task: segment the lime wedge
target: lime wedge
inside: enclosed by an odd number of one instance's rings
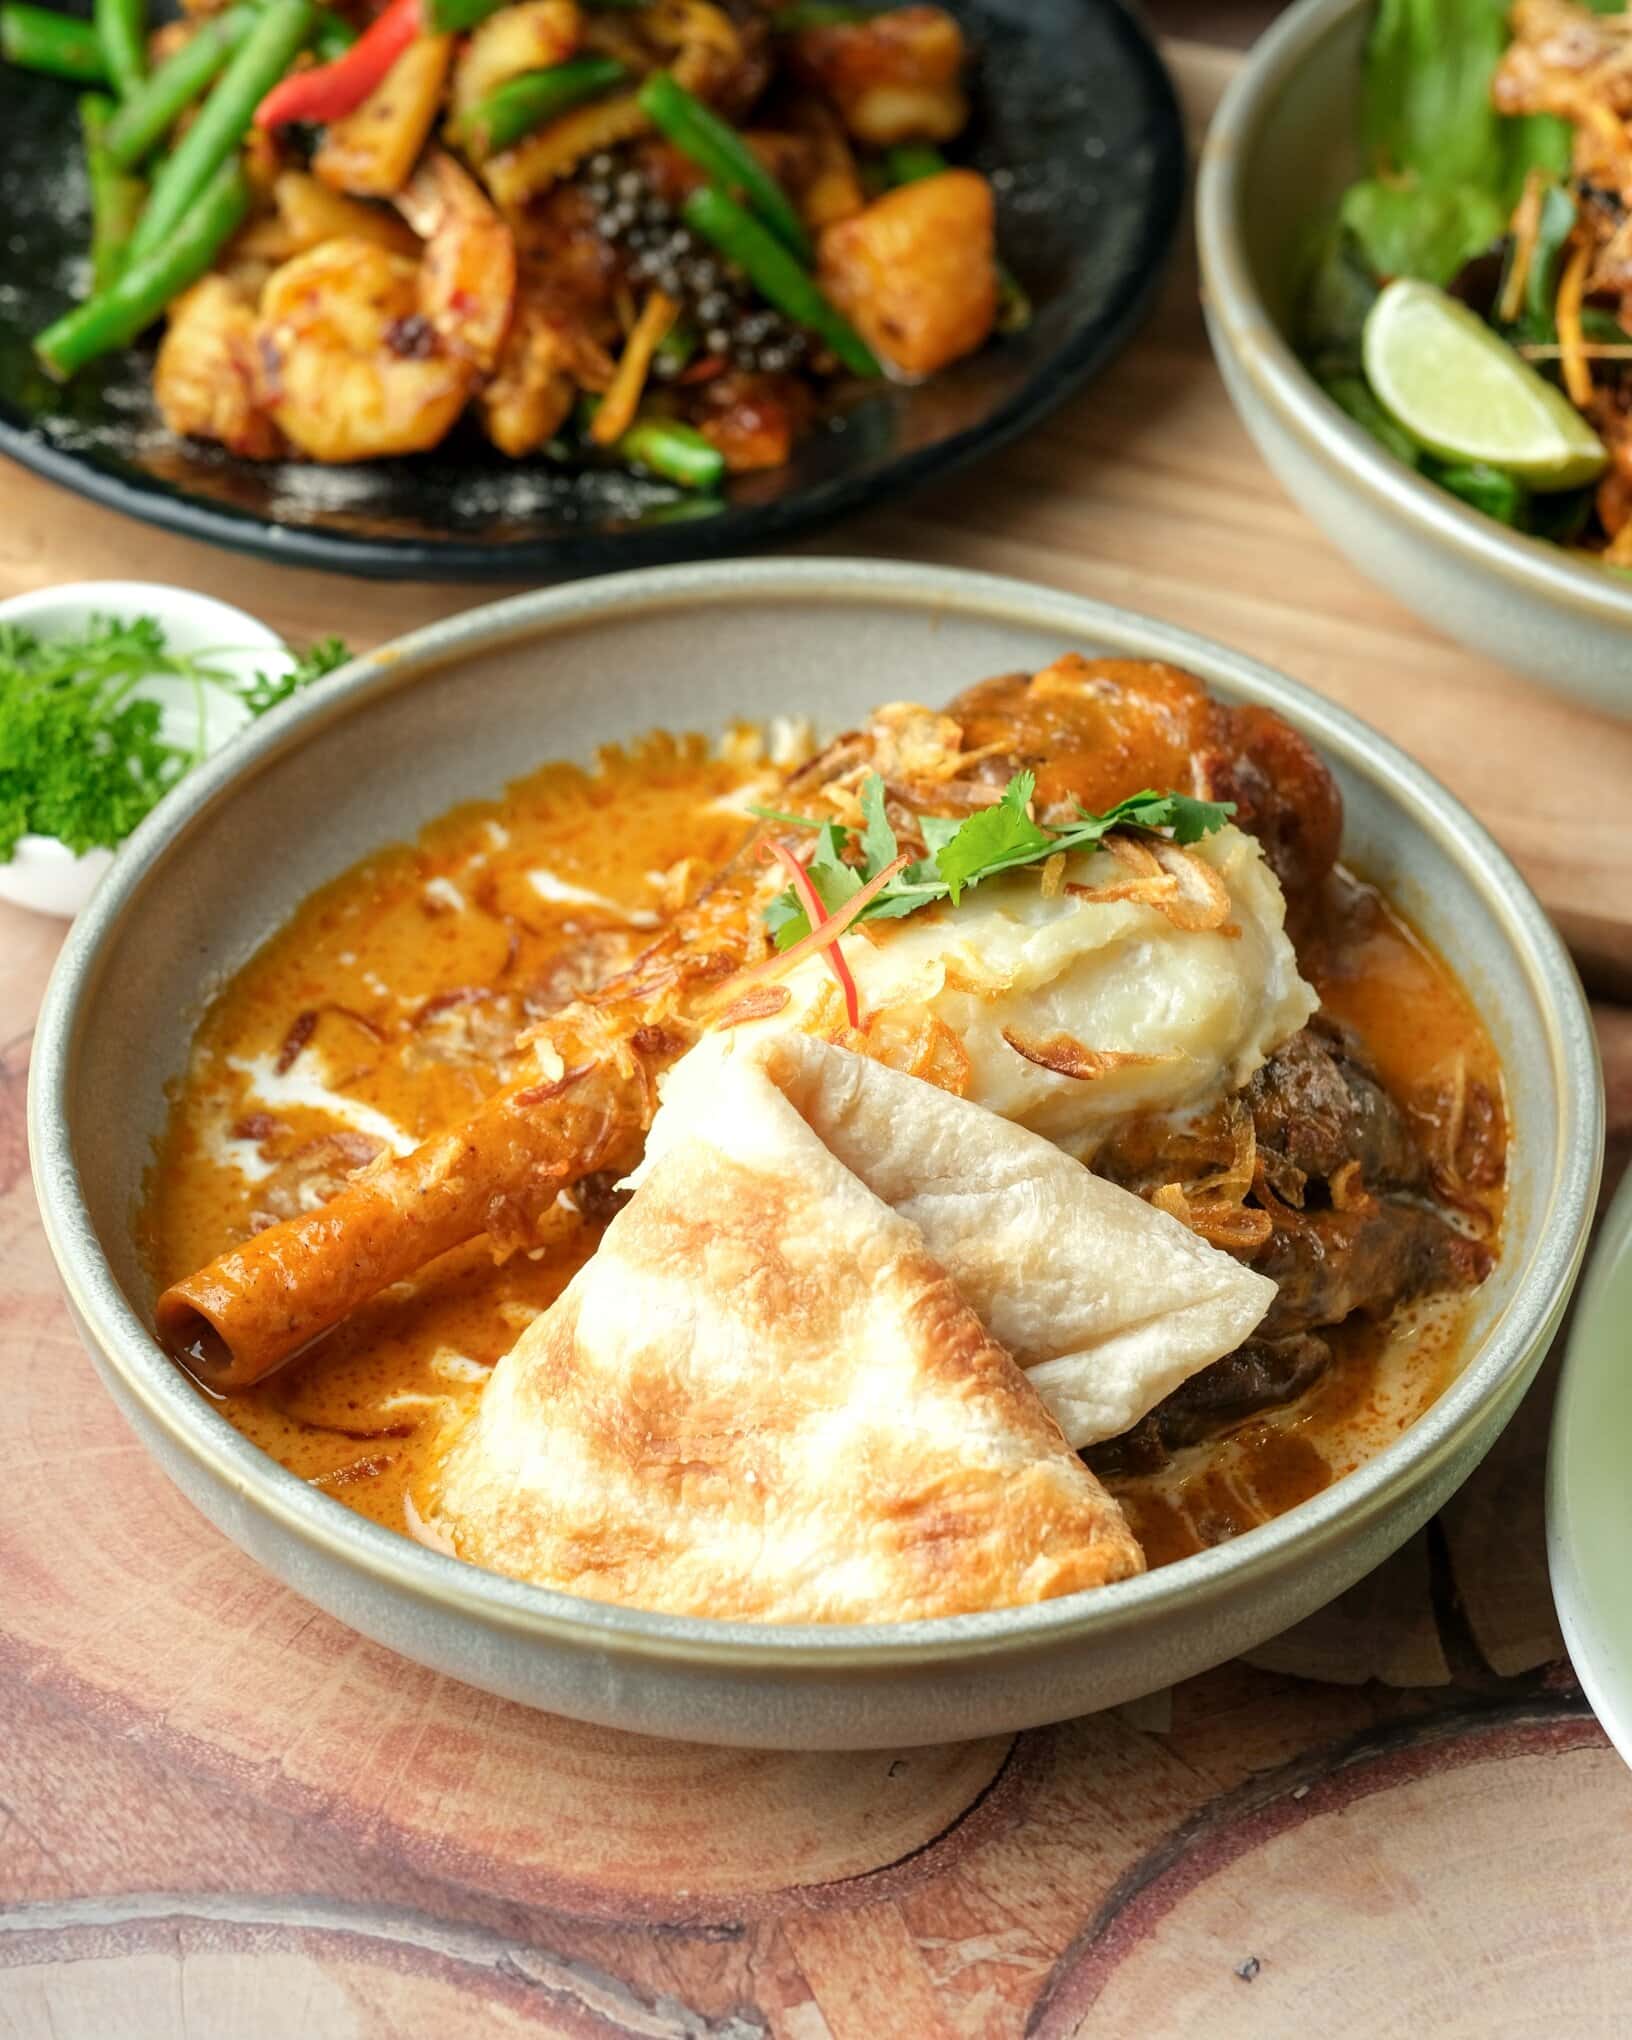
[[[1363,334],[1363,365],[1373,393],[1397,422],[1428,450],[1448,460],[1484,463],[1520,478],[1537,491],[1566,490],[1593,481],[1607,464],[1607,452],[1596,434],[1565,397],[1466,306],[1424,281],[1398,278],[1382,291],[1366,318]]]

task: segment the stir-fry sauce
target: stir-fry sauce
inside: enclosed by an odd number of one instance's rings
[[[752,828],[745,804],[771,794],[777,777],[754,736],[739,731],[721,748],[661,736],[605,756],[595,774],[555,764],[514,785],[501,801],[463,808],[427,829],[415,845],[384,850],[324,888],[225,986],[204,1017],[153,1168],[141,1234],[157,1289],[269,1222],[314,1207],[352,1171],[386,1148],[404,1149],[461,1117],[504,1081],[516,1032],[638,952],[654,923],[732,855]],[[471,1407],[490,1369],[593,1251],[611,1207],[611,1185],[592,1180],[562,1202],[546,1242],[500,1261],[478,1240],[382,1295],[261,1386],[220,1401],[228,1420],[280,1463],[371,1519],[404,1530],[404,1497],[446,1421]],[[1389,1322],[1341,1327],[1334,1364],[1299,1402],[1179,1454],[1161,1472],[1114,1481],[1152,1564],[1232,1535],[1305,1499],[1383,1444],[1424,1410],[1456,1368],[1465,1298],[1409,1307]],[[1466,1095],[1501,1095],[1495,1054],[1461,987],[1406,923],[1366,888],[1349,888],[1303,966],[1335,1016],[1357,1030],[1390,1091],[1414,1114],[1457,1111]],[[1498,1191],[1480,1197],[1494,1225]]]

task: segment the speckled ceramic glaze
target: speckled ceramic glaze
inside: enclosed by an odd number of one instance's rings
[[[1603,1107],[1593,1034],[1571,964],[1532,895],[1481,828],[1420,770],[1350,716],[1255,663],[1169,626],[1021,583],[900,565],[815,560],[675,569],[599,580],[499,604],[438,625],[360,660],[201,768],[141,827],[73,931],[47,995],[35,1046],[29,1107],[34,1171],[48,1235],[85,1342],[109,1389],[158,1460],[211,1521],[303,1595],[402,1653],[508,1697],[630,1730],[768,1747],[861,1747],[941,1741],[1060,1718],[1157,1689],[1266,1638],[1345,1588],[1413,1532],[1462,1480],[1507,1422],[1544,1352],[1576,1272],[1599,1172]],[[523,768],[659,724],[715,730],[729,718],[811,709],[836,727],[885,698],[944,699],[979,676],[1041,666],[1066,648],[1174,660],[1226,696],[1274,705],[1307,731],[1339,774],[1348,806],[1347,852],[1418,920],[1463,975],[1493,1031],[1510,1083],[1514,1138],[1509,1235],[1501,1266],[1478,1296],[1466,1369],[1435,1407],[1380,1457],[1270,1525],[1138,1580],[1020,1610],[891,1627],[783,1628],[668,1617],[581,1601],[468,1568],[362,1520],[260,1455],[188,1385],[157,1347],[131,1220],[156,1134],[203,1002],[317,884],[463,800],[492,795]]]
[[[1632,715],[1632,581],[1572,558],[1561,549],[1510,531],[1427,482],[1393,458],[1325,396],[1288,345],[1299,255],[1313,224],[1328,216],[1358,169],[1356,132],[1363,48],[1373,0],[1301,0],[1263,37],[1224,97],[1204,145],[1197,194],[1197,231],[1209,332],[1231,398],[1261,453],[1291,494],[1354,564],[1439,629],[1494,660],[1602,709]]]
[[[0,450],[73,489],[150,522],[277,559],[384,577],[507,580],[727,554],[808,528],[943,473],[1033,424],[1108,360],[1133,329],[1163,272],[1178,222],[1185,172],[1184,134],[1170,81],[1144,27],[1122,0],[948,0],[975,50],[974,123],[952,154],[995,175],[1002,249],[1036,306],[1032,323],[922,385],[873,384],[853,396],[778,469],[734,478],[716,503],[617,471],[506,458],[467,425],[423,457],[337,467],[245,460],[163,430],[150,391],[154,336],[58,386],[34,362],[31,340],[82,289],[89,230],[75,87],[6,68],[0,105]]]

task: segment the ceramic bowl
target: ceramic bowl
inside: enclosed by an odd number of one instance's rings
[[[1632,1766],[1632,1583],[1626,1560],[1632,1545],[1632,1336],[1632,1179],[1626,1175],[1601,1230],[1574,1319],[1556,1401],[1548,1467],[1547,1536],[1551,1584],[1569,1656],[1598,1718],[1623,1758]]]
[[[128,621],[149,616],[161,624],[171,651],[209,656],[218,667],[246,681],[262,670],[282,669],[290,654],[274,630],[232,605],[191,590],[160,583],[105,581],[64,584],[36,590],[0,602],[0,625],[10,625],[46,639],[82,631],[98,616]],[[77,854],[57,837],[30,833],[21,837],[10,860],[0,864],[0,900],[55,917],[71,918],[81,910],[112,863],[112,852],[99,847]],[[209,752],[228,742],[251,719],[248,709],[218,688],[206,691],[201,711],[190,683],[159,675],[134,691],[160,704],[162,733],[172,743],[189,747],[200,737]]]
[[[1430,623],[1481,654],[1601,709],[1632,715],[1632,582],[1488,519],[1416,475],[1347,418],[1310,377],[1289,345],[1300,253],[1314,224],[1329,216],[1360,166],[1356,141],[1363,47],[1375,0],[1300,0],[1262,38],[1224,96],[1203,147],[1197,190],[1197,236],[1209,333],[1231,399],[1263,457],[1294,498],[1355,565]]]
[[[651,571],[525,596],[440,623],[356,662],[201,767],[135,835],[68,940],[38,1024],[29,1102],[33,1166],[48,1237],[86,1345],[108,1388],[154,1456],[211,1521],[301,1594],[401,1653],[507,1697],[622,1728],[744,1746],[861,1748],[967,1737],[1065,1717],[1163,1687],[1267,1638],[1349,1586],[1421,1526],[1473,1467],[1510,1417],[1545,1351],[1576,1274],[1599,1172],[1604,1110],[1593,1035],[1573,966],[1534,898],[1483,829],[1423,772],[1354,718],[1253,661],[1165,624],[1013,581],[900,565],[810,559]],[[1153,1573],[1091,1594],[985,1615],[856,1628],[780,1627],[663,1616],[579,1600],[479,1571],[364,1521],[276,1465],[240,1437],[163,1356],[150,1331],[151,1289],[132,1238],[132,1214],[193,1025],[210,994],[319,883],[462,801],[490,795],[535,759],[590,756],[597,744],[660,724],[717,730],[731,717],[810,709],[835,728],[885,698],[940,700],[990,672],[1039,668],[1067,648],[1168,660],[1195,671],[1224,698],[1271,704],[1303,728],[1338,772],[1348,806],[1347,854],[1403,904],[1461,973],[1492,1029],[1509,1081],[1514,1133],[1510,1230],[1499,1269],[1478,1296],[1464,1370],[1429,1412],[1366,1466],[1262,1529]]]

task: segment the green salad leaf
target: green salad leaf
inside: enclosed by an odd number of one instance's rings
[[[1392,454],[1408,466],[1415,468],[1422,464],[1423,450],[1383,407],[1360,373],[1322,376],[1322,387],[1339,407]]]
[[[1340,204],[1340,222],[1354,237],[1375,276],[1410,276],[1446,286],[1469,261],[1501,238],[1507,223],[1507,210],[1486,191],[1467,184],[1438,185],[1411,174],[1398,179],[1369,178],[1348,187]]]
[[[1377,275],[1357,237],[1335,220],[1312,241],[1305,259],[1301,314],[1302,345],[1313,369],[1320,379],[1361,373],[1364,322],[1379,293]]]
[[[1186,795],[1145,790],[1097,814],[1079,806],[1076,818],[1059,829],[1044,828],[1028,812],[1035,792],[1035,774],[1022,770],[1011,777],[998,802],[962,819],[932,816],[914,818],[928,855],[904,868],[864,907],[858,919],[896,919],[944,899],[956,907],[964,891],[1001,872],[1036,863],[1058,853],[1078,853],[1096,848],[1110,831],[1118,828],[1168,832],[1182,846],[1220,829],[1235,812],[1235,804],[1203,801]],[[806,869],[825,908],[835,912],[900,855],[896,835],[885,813],[885,782],[871,773],[860,788],[863,830],[762,806],[749,811],[777,825],[815,830],[821,839]],[[778,949],[787,949],[810,932],[808,920],[791,885],[769,902],[763,917]]]
[[[1425,473],[1442,488],[1485,514],[1514,529],[1527,529],[1532,498],[1530,490],[1516,478],[1483,462],[1449,463],[1430,459],[1423,464]]]
[[[45,639],[15,626],[0,625],[0,862],[9,861],[25,833],[57,837],[76,853],[117,846],[203,754],[203,704],[209,688],[231,694],[258,717],[350,656],[338,639],[329,638],[278,672],[257,672],[247,681],[203,656],[172,653],[156,620],[94,617],[82,632]],[[192,745],[179,744],[165,737],[162,706],[137,692],[142,682],[159,676],[190,681],[199,703],[199,736]]]
[[[1510,39],[1507,0],[1380,0],[1367,46],[1360,140],[1373,175],[1407,179],[1442,192],[1461,188],[1483,194],[1501,208],[1505,222],[1532,165],[1560,175],[1569,165],[1569,128],[1552,116],[1504,117],[1490,98],[1493,75]]]

